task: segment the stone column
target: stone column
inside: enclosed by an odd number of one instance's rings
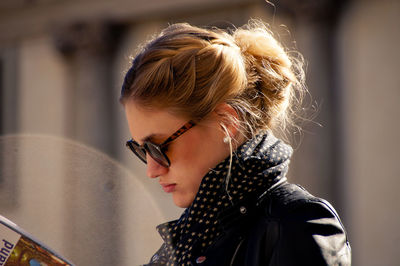
[[[313,105],[308,107],[311,112],[310,116],[317,116],[310,122],[305,122],[304,135],[299,147],[295,152],[291,173],[295,181],[305,185],[315,195],[325,198],[334,203],[339,210],[343,204],[341,200],[343,181],[341,177],[342,164],[341,159],[341,143],[343,142],[341,134],[341,121],[339,121],[341,106],[339,99],[341,91],[339,85],[337,42],[337,21],[345,1],[322,0],[305,0],[301,1],[281,0],[276,10],[289,14],[293,18],[294,35],[298,48],[303,55],[307,63],[306,74],[307,85],[311,95],[312,99],[306,97],[306,102]]]
[[[17,171],[16,164],[17,160],[11,150],[13,145],[7,142],[3,135],[12,134],[16,132],[17,128],[17,115],[18,111],[17,94],[17,76],[16,72],[17,66],[17,49],[13,46],[2,45],[0,48],[0,206],[2,209],[15,207],[16,201],[16,192],[17,180],[16,175]]]
[[[114,151],[113,144],[115,132],[113,120],[113,102],[118,101],[118,95],[113,95],[112,83],[113,52],[117,42],[117,29],[110,24],[99,22],[91,22],[89,23],[79,23],[59,28],[55,35],[56,46],[64,56],[69,65],[69,71],[70,85],[67,93],[68,99],[67,136],[80,143],[89,146],[109,155]],[[114,188],[120,180],[112,172],[107,160],[102,160],[103,156],[93,156],[97,152],[84,149],[80,152],[75,149],[66,149],[66,181],[65,188],[69,197],[66,201],[66,208],[68,220],[66,228],[66,240],[69,244],[69,253],[74,262],[79,265],[119,265],[121,260],[119,252],[120,248],[119,215],[119,205],[118,194]]]
[[[113,109],[112,107],[113,101],[117,101],[117,95],[113,95],[112,84],[113,52],[118,42],[118,31],[117,27],[110,24],[98,22],[91,23],[77,23],[61,29],[56,34],[56,45],[68,61],[70,66],[70,73],[71,81],[69,95],[70,109],[69,120],[70,127],[67,133],[73,138],[88,145],[107,153],[113,153],[113,128],[114,126],[112,116]]]

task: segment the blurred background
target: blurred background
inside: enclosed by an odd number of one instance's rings
[[[353,252],[353,265],[398,265],[400,261],[400,206],[399,180],[400,92],[399,53],[400,33],[400,0],[271,0],[271,4],[261,0],[57,0],[0,0],[0,214],[14,221],[79,265],[133,265],[146,262],[162,242],[154,228],[158,224],[178,217],[181,212],[155,182],[145,177],[144,166],[125,149],[125,142],[129,137],[123,110],[117,101],[123,77],[137,46],[170,23],[187,22],[200,26],[217,26],[224,28],[243,25],[251,18],[261,19],[270,25],[276,36],[290,48],[298,49],[307,60],[307,84],[312,97],[307,101],[316,116],[313,121],[303,125],[303,136],[293,136],[295,152],[288,178],[292,182],[301,184],[315,195],[329,200],[338,211],[347,230]]]

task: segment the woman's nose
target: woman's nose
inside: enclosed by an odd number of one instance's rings
[[[155,178],[165,174],[168,170],[168,168],[164,167],[155,161],[152,157],[147,154],[146,156],[147,164],[147,176],[151,178]]]

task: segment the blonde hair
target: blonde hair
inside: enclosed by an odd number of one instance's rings
[[[215,28],[211,29],[198,28],[185,23],[174,24],[165,29],[153,40],[146,44],[134,59],[131,67],[126,74],[121,93],[121,100],[123,104],[130,99],[143,107],[164,109],[174,114],[196,121],[200,120],[209,114],[221,103],[229,103],[238,113],[239,119],[232,118],[240,125],[241,132],[246,136],[250,137],[262,130],[273,129],[278,125],[282,128],[292,124],[291,119],[294,110],[292,102],[299,102],[305,89],[304,82],[304,72],[302,66],[303,58],[291,57],[263,23],[258,21],[251,21],[246,25],[229,33]]]

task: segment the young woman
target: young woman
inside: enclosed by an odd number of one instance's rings
[[[336,212],[329,203],[311,195],[302,188],[287,182],[286,175],[292,151],[291,147],[272,135],[272,129],[288,124],[294,101],[298,102],[304,87],[301,62],[292,58],[288,54],[261,23],[253,22],[230,33],[215,29],[203,29],[186,24],[176,24],[168,27],[138,53],[125,77],[121,97],[132,138],[126,144],[147,166],[147,175],[159,182],[164,191],[171,194],[175,204],[185,209],[180,219],[157,226],[164,243],[151,259],[150,265],[350,265],[350,248],[345,231]]]

